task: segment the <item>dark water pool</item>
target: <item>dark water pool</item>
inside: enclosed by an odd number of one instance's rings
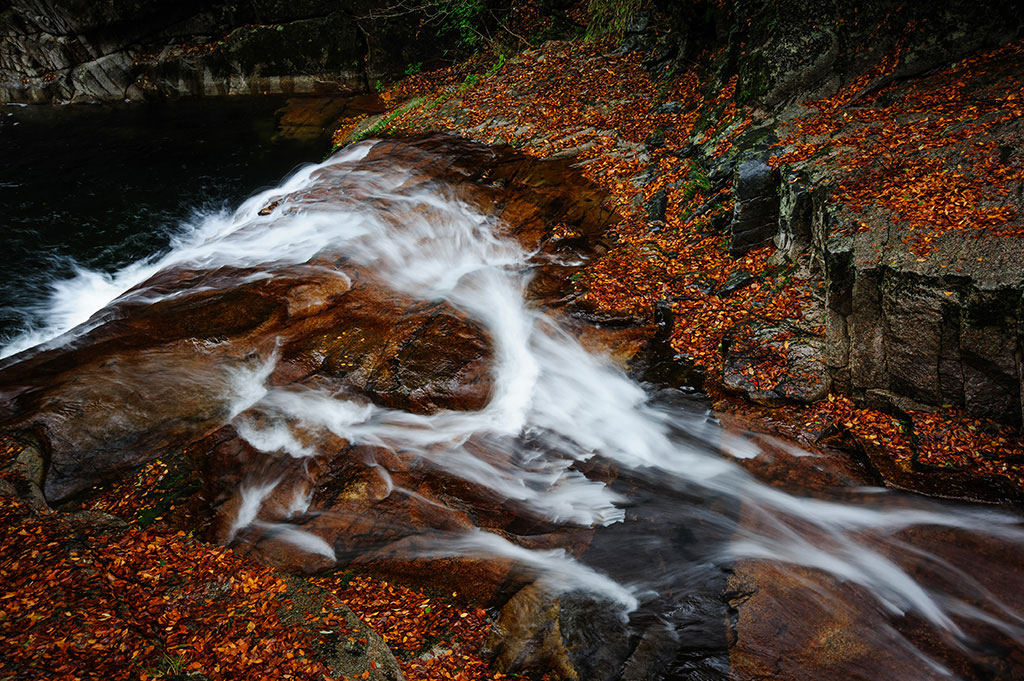
[[[367,101],[264,97],[181,101],[117,107],[103,106],[46,107],[0,106],[0,250],[4,263],[0,270],[0,343],[25,328],[43,323],[35,307],[51,295],[50,283],[73,276],[76,266],[106,273],[166,248],[172,235],[198,214],[236,206],[249,195],[276,183],[298,165],[321,160],[330,149],[329,128],[338,115],[350,115],[353,107],[373,108]]]

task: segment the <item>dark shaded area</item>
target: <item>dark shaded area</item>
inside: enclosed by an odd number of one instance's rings
[[[210,101],[188,100],[131,107],[0,107],[0,219],[5,266],[0,271],[0,340],[10,337],[26,324],[43,322],[30,310],[50,296],[49,283],[75,275],[75,266],[107,273],[167,248],[173,236],[182,232],[183,225],[215,210],[232,209],[253,192],[276,184],[296,166],[319,159],[328,148],[328,131],[310,124],[303,128],[308,135],[279,135],[280,109],[287,104],[284,96]]]
[[[301,0],[297,2],[258,0],[199,2],[116,0],[100,3],[83,0],[13,0],[0,6],[0,101],[43,103],[138,100],[170,97],[282,93],[326,94],[365,92],[414,68],[449,63],[467,51],[477,36],[494,32],[496,20],[507,13],[507,3],[496,1],[463,4],[392,2],[384,0]]]
[[[867,84],[865,95],[893,82],[917,76],[981,50],[993,48],[1019,36],[1024,22],[1024,8],[1019,1],[988,3],[954,0],[937,4],[918,0],[897,3],[874,0],[847,2],[840,0],[758,0],[724,3],[704,1],[679,2],[656,0],[649,18],[636,23],[638,32],[626,46],[646,49],[645,66],[658,75],[679,71],[706,51],[717,57],[706,61],[704,82],[710,88],[738,76],[737,96],[741,103],[753,103],[773,110],[788,103],[826,95],[862,75],[895,50],[901,50],[901,63],[893,73]],[[655,33],[646,31],[648,21],[655,21],[661,29]]]

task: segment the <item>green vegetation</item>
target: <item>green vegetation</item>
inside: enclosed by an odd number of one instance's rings
[[[630,21],[646,4],[646,0],[589,0],[587,6],[589,21],[587,32],[588,39],[607,34],[622,33],[628,26]]]
[[[172,655],[169,653],[164,653],[157,667],[148,667],[143,669],[143,672],[152,677],[157,679],[164,678],[181,678],[185,676],[185,667],[186,659],[183,654]]]
[[[741,105],[746,104],[751,100],[760,98],[767,94],[771,87],[771,79],[766,62],[762,54],[756,52],[747,56],[740,68],[737,87],[736,102]]]
[[[553,16],[554,26],[535,32],[513,23],[507,5],[486,0],[401,0],[394,8],[399,11],[416,11],[423,15],[425,25],[432,26],[438,37],[447,36],[454,39],[458,48],[475,52],[499,47],[500,42],[510,42],[520,48],[523,43],[535,44],[551,38],[564,37],[566,33],[576,34],[572,21],[562,16]],[[587,17],[586,38],[593,38],[625,31],[636,14],[648,5],[649,0],[588,0],[586,8]]]
[[[484,0],[457,0],[444,3],[447,8],[447,15],[442,19],[441,30],[454,32],[458,37],[458,41],[463,47],[472,48],[477,47],[481,41],[487,38],[486,34],[481,32],[485,9]]]
[[[447,36],[454,39],[457,47],[473,51],[493,41],[492,29],[497,26],[501,26],[507,18],[504,13],[491,9],[487,0],[400,0],[388,9],[398,14],[415,13],[422,16],[423,25],[432,27],[437,37]]]
[[[681,197],[681,201],[685,203],[690,201],[699,193],[706,193],[710,191],[711,187],[711,182],[703,167],[696,163],[691,162],[688,178],[683,187]]]
[[[352,143],[357,142],[379,133],[385,129],[396,119],[414,108],[419,106],[424,103],[424,98],[414,98],[398,109],[381,118],[372,125],[361,131],[353,135],[351,139]]]

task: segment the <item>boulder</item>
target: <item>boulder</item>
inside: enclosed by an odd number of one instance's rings
[[[449,306],[439,303],[422,303],[358,283],[348,291],[331,290],[342,279],[300,266],[283,275],[231,289],[170,298],[134,311],[131,305],[121,307],[122,318],[96,328],[78,348],[45,352],[10,367],[0,378],[11,408],[2,419],[9,430],[37,433],[46,443],[48,467],[44,490],[49,500],[58,503],[95,484],[166,452],[195,442],[219,428],[229,416],[231,385],[238,372],[255,372],[278,341],[282,350],[271,380],[289,381],[302,374],[306,382],[346,390],[383,406],[427,413],[441,408],[478,410],[489,400],[491,355],[484,331]],[[315,307],[310,302],[313,290],[320,292]]]
[[[795,261],[811,247],[813,202],[808,181],[804,175],[793,171],[790,166],[781,169],[779,186],[780,190],[779,217],[778,231],[775,235],[774,242],[779,254],[788,260]]]
[[[731,235],[730,252],[733,256],[741,255],[754,248],[770,243],[778,231],[779,211],[778,180],[777,173],[761,160],[750,160],[740,163],[736,169],[733,184],[734,207],[732,221],[728,227]]]
[[[883,607],[866,588],[811,568],[770,561],[741,561],[736,564],[726,595],[731,608],[729,628],[730,664],[735,677],[754,680],[783,679],[795,681],[829,678],[879,680],[967,678],[1016,679],[1023,663],[1017,642],[976,620],[957,619],[963,633],[958,642],[939,633],[911,606],[901,615]],[[922,585],[936,582],[953,597],[965,599],[983,609],[1019,608],[1019,558],[1005,559],[1008,546],[995,539],[941,528],[923,526],[900,532],[892,545],[879,542],[873,549],[893,553],[890,557]],[[951,569],[966,570],[972,583],[948,580]],[[1010,600],[994,604],[978,597],[975,588]],[[916,552],[907,556],[898,555],[901,540],[913,544]],[[974,637],[987,642],[984,646],[970,643]],[[940,562],[946,567],[933,569]]]
[[[812,254],[824,275],[826,298],[826,353],[829,377],[835,388],[860,396],[873,389],[890,391],[929,405],[961,405],[968,414],[1013,424],[1021,423],[1021,371],[1017,358],[1023,337],[1020,324],[1024,286],[1017,263],[1024,255],[1024,240],[1017,236],[952,231],[939,239],[934,252],[920,258],[897,239],[884,242],[880,253],[879,238],[893,228],[884,217],[860,218],[858,223],[878,225],[874,230],[858,231],[850,223],[852,218],[816,197],[812,225],[814,244]]]
[[[790,103],[811,100],[832,95],[841,87],[869,71],[884,57],[898,51],[900,60],[893,74],[872,80],[865,89],[876,88],[895,80],[917,75],[958,60],[974,52],[995,47],[1012,38],[1022,18],[1016,2],[982,6],[967,0],[954,0],[936,8],[913,2],[896,7],[884,2],[870,2],[853,6],[838,0],[796,0],[780,6],[763,0],[725,8],[716,15],[716,28],[728,34],[729,52],[744,52],[742,57],[729,62],[720,75],[724,83],[734,72],[737,76],[736,90],[741,100],[753,102],[772,112]],[[708,33],[708,28],[691,19],[688,23],[693,34]]]
[[[742,269],[737,269],[731,273],[722,284],[714,293],[718,296],[724,298],[739,290],[756,282],[757,280],[752,274]]]
[[[751,401],[769,405],[787,401],[791,402],[810,403],[825,398],[829,386],[824,361],[824,340],[805,324],[756,320],[735,327],[728,332],[722,343],[723,361],[723,385],[727,390],[741,392]]]
[[[504,673],[545,672],[559,679],[606,681],[617,678],[630,652],[628,628],[613,603],[602,602],[586,594],[574,593],[553,595],[536,583],[520,590],[504,607],[484,647],[494,658],[494,668]]]
[[[825,387],[863,400],[869,391],[887,391],[929,406],[960,406],[970,415],[1016,425],[1022,423],[1022,327],[1024,291],[1019,264],[1024,248],[1018,227],[1024,199],[1015,170],[1020,167],[1019,147],[1006,142],[1022,138],[1019,120],[988,115],[984,134],[971,132],[971,144],[925,145],[906,149],[906,162],[923,162],[941,186],[947,172],[965,182],[993,186],[991,194],[977,208],[1010,217],[1009,223],[982,228],[941,215],[918,219],[896,216],[884,201],[847,200],[849,187],[873,171],[848,163],[859,147],[885,143],[883,130],[864,123],[843,123],[840,111],[825,138],[805,126],[819,111],[802,103],[830,97],[893,54],[896,60],[881,76],[866,78],[845,107],[877,109],[878,120],[897,114],[888,105],[907,96],[943,97],[942,84],[931,75],[979,51],[1004,45],[1018,34],[1024,18],[1018,3],[985,7],[959,0],[930,12],[913,3],[896,8],[876,2],[851,9],[831,0],[801,0],[778,8],[759,1],[750,6],[726,6],[709,18],[725,46],[715,64],[719,88],[736,74],[737,101],[752,104],[753,124],[742,134],[731,134],[740,118],[713,126],[709,135],[694,134],[692,154],[704,167],[713,187],[731,181],[734,204],[728,231],[733,256],[774,241],[776,261],[789,260],[807,281],[823,283]],[[772,168],[765,162],[799,149],[784,140],[803,129],[802,142],[821,146],[812,157]],[[1010,56],[968,86],[979,91],[1020,68],[1019,56]],[[689,17],[678,27],[688,39],[709,28]],[[983,156],[964,164],[969,149],[992,149],[994,165],[987,165]],[[956,121],[942,134],[955,136],[975,123]],[[729,379],[740,391],[741,376]],[[933,227],[938,234],[921,239]],[[708,210],[702,205],[690,218]],[[822,15],[838,19],[822,23]]]

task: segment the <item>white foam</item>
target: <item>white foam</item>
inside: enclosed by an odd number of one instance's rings
[[[239,491],[241,502],[228,534],[228,541],[232,540],[238,532],[252,524],[258,515],[266,499],[274,490],[280,482],[279,478],[274,480],[255,483],[250,482],[242,485]]]
[[[336,555],[333,547],[320,536],[286,523],[258,523],[260,527],[267,531],[268,536],[287,542],[305,552],[326,557],[332,560],[336,560]]]
[[[355,162],[366,156],[372,143],[355,146],[319,165],[308,165],[299,169],[279,186],[251,197],[232,215],[222,212],[207,214],[183,225],[171,242],[169,252],[132,263],[111,274],[75,266],[73,277],[50,282],[51,293],[35,312],[47,321],[42,328],[30,329],[12,339],[0,349],[0,359],[68,335],[60,341],[67,342],[89,329],[82,326],[98,312],[159,271],[181,266],[212,268],[225,265],[244,267],[273,262],[303,262],[316,253],[331,238],[310,239],[308,235],[288,236],[272,229],[245,229],[253,225],[269,225],[272,218],[257,215],[264,206],[308,185],[314,172],[323,167]],[[154,301],[164,296],[148,296],[145,300]]]
[[[543,586],[556,593],[578,590],[587,591],[608,598],[622,607],[623,614],[630,612],[638,607],[639,601],[636,594],[629,588],[620,584],[571,557],[564,549],[540,550],[529,550],[511,542],[496,534],[479,530],[474,530],[462,536],[437,540],[436,545],[424,553],[428,557],[463,556],[487,558],[500,557],[514,560],[521,566],[534,572]]]

